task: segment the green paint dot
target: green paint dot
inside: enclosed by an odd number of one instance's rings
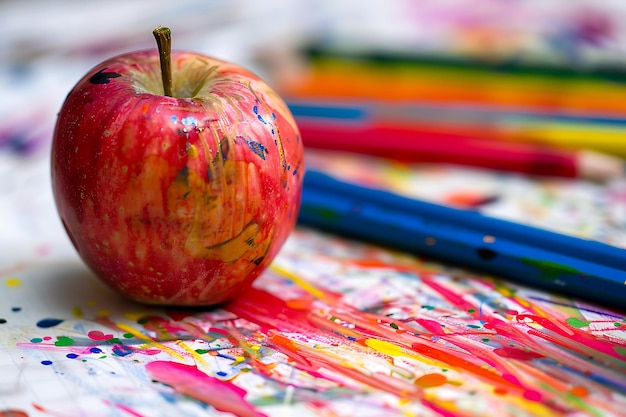
[[[477,311],[474,309],[468,309],[467,312],[470,313],[474,313]]]
[[[334,321],[338,319],[334,316],[331,316],[329,320],[332,321]]]
[[[105,355],[101,356],[100,355],[99,359],[105,359],[108,357]]]
[[[122,344],[122,341],[118,338],[114,338],[116,337],[109,339],[105,342],[108,344]]]
[[[139,324],[144,324],[148,323],[149,319],[146,317],[144,317],[137,320],[138,325]]]
[[[398,329],[400,328],[394,323],[390,323],[390,327],[391,327],[397,330]]]
[[[622,356],[626,356],[626,347],[620,346],[615,346],[614,349],[617,354]]]
[[[71,346],[74,344],[74,340],[69,337],[65,336],[61,336],[57,337],[58,340],[53,344],[56,346],[60,346],[58,347],[65,346]]]
[[[488,338],[483,338],[482,341],[486,343],[490,341],[490,339]]]
[[[619,327],[622,325],[620,323],[616,322],[614,324],[615,327]]]
[[[427,305],[423,305],[422,308],[429,310],[434,310],[435,307],[433,306]]]
[[[195,352],[199,354],[205,354],[209,352],[209,350],[205,349],[196,349]]]
[[[471,328],[478,329],[482,327],[478,325],[473,325],[469,324],[466,326]]]
[[[448,372],[448,369],[444,368],[442,368],[441,371],[444,372]]]
[[[30,341],[33,343],[40,343],[44,340],[41,338],[32,338]]]
[[[129,339],[134,338],[134,335],[131,333],[124,333],[123,336],[124,338]]]
[[[580,328],[589,326],[591,323],[590,321],[586,321],[578,319],[578,318],[571,317],[566,320],[566,321],[569,326],[576,328]]]

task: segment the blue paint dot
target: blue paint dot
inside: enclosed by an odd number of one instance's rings
[[[271,133],[274,134],[275,134],[275,130],[273,129],[271,129]]]
[[[253,108],[253,112],[256,114],[258,114],[258,107],[255,105]]]
[[[294,177],[297,173],[298,171],[296,170],[298,169],[294,170],[292,175],[294,175]]]
[[[40,362],[42,363],[40,364],[48,366],[53,364],[53,362],[49,360],[45,360]]]
[[[37,322],[37,327],[42,328],[47,328],[54,327],[63,322],[63,320],[61,319],[51,318],[47,318],[41,320]]]
[[[223,376],[221,377],[227,376],[227,373],[222,371],[219,371],[215,373],[219,376]]]
[[[70,359],[74,359],[78,358],[78,355],[73,353],[70,353],[65,356]]]
[[[90,347],[90,352],[96,354],[102,353],[102,350],[100,348],[96,347],[92,347],[91,349]]]
[[[177,116],[173,115],[170,118],[173,124],[174,122],[174,124],[177,123]]]
[[[19,312],[23,309],[20,307],[12,307],[12,312]]]
[[[189,116],[182,119],[181,118],[181,123],[186,126],[190,125],[197,126],[197,121],[193,116]]]
[[[266,124],[266,122],[261,115],[258,115],[257,117],[259,121],[260,121],[265,124]]]
[[[271,114],[273,119],[276,120],[277,117],[275,113],[271,112],[273,113]]]

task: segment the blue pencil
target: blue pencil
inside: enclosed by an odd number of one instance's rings
[[[620,308],[626,308],[626,249],[486,216],[474,211],[453,208],[400,196],[383,190],[372,189],[341,181],[321,172],[310,170],[305,175],[299,223],[409,252],[434,258],[534,286]]]

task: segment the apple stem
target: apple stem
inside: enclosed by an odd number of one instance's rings
[[[153,30],[153,34],[156,40],[159,52],[162,80],[164,92],[164,95],[172,97],[172,80],[171,57],[171,30],[166,27],[159,26]]]

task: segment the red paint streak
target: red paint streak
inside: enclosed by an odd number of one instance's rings
[[[105,400],[104,402],[108,405],[112,406],[121,410],[134,417],[144,417],[143,415],[137,412],[131,408],[125,405],[117,403],[115,403]]]
[[[8,410],[4,410],[0,411],[0,417],[29,417],[27,413],[19,410],[15,410],[9,409]]]
[[[527,351],[520,349],[508,347],[502,347],[494,349],[494,353],[501,357],[505,358],[521,360],[526,360],[524,361],[542,358],[545,356],[531,351]]]
[[[189,396],[212,406],[218,411],[229,412],[241,417],[266,417],[266,415],[258,411],[245,401],[246,391],[231,383],[225,382],[201,372],[196,366],[164,361],[155,361],[146,365],[146,369],[152,378],[170,386],[181,394]]]
[[[416,317],[415,322],[419,324],[434,335],[445,335],[445,332],[443,330],[441,323],[434,320],[418,318],[417,319]]]
[[[554,343],[565,347],[581,354],[587,355],[589,348],[617,359],[622,360],[623,358],[615,351],[614,347],[619,345],[612,343],[599,340],[593,335],[579,329],[564,326],[545,318],[534,315],[519,315],[517,320],[529,319],[557,335],[550,335],[530,328],[529,334],[541,337]]]
[[[448,289],[438,283],[433,279],[431,274],[423,274],[421,276],[422,282],[430,287],[436,291],[459,309],[467,311],[475,308],[475,306],[462,298],[459,294]]]
[[[45,408],[40,405],[33,403],[32,405],[36,410],[46,414],[49,415],[56,417],[72,417],[75,415],[70,415],[53,411]]]

